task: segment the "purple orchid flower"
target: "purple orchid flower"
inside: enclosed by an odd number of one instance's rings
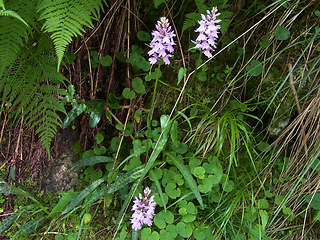
[[[149,61],[152,65],[156,63],[157,61],[162,60],[163,60],[165,64],[170,64],[169,56],[170,57],[174,56],[173,55],[174,50],[173,45],[175,45],[174,40],[173,42],[173,37],[176,36],[172,30],[171,32],[171,27],[167,18],[165,17],[161,17],[159,22],[158,20],[156,26],[157,31],[153,31],[152,34],[154,37],[151,42],[149,47],[153,48],[148,52],[149,56],[150,56]]]
[[[211,51],[214,51],[214,48],[216,48],[216,42],[217,40],[220,27],[217,23],[221,22],[222,20],[215,18],[220,15],[216,6],[211,11],[207,10],[207,15],[201,14],[202,18],[202,20],[198,21],[200,25],[195,31],[195,32],[199,32],[199,34],[196,40],[197,41],[191,41],[197,45],[193,48],[197,48],[209,58],[212,57]]]
[[[144,191],[144,196],[141,195],[143,194],[139,194],[139,199],[136,197],[134,201],[134,205],[133,205],[132,209],[134,212],[132,215],[131,221],[132,225],[132,228],[136,231],[141,229],[143,224],[150,226],[152,225],[152,221],[154,214],[154,209],[156,204],[154,201],[154,195],[149,198],[148,197],[151,192],[151,191],[147,186]]]

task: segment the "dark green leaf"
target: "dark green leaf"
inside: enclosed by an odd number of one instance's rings
[[[205,71],[202,71],[198,73],[197,76],[198,80],[202,81],[206,81],[207,79],[207,75]]]
[[[0,233],[1,233],[6,230],[6,229],[12,225],[12,223],[16,221],[19,217],[23,210],[20,210],[12,214],[1,222],[0,225]]]
[[[127,173],[119,175],[115,181],[115,182],[103,188],[92,196],[90,200],[89,200],[87,204],[89,205],[93,203],[99,199],[107,194],[113,193],[117,191],[123,187],[134,181],[140,177],[141,177],[141,173],[143,172],[143,166],[140,166],[136,168],[127,172]]]
[[[77,117],[86,110],[86,105],[82,103],[78,105],[75,105],[73,108],[68,114],[65,119],[62,127],[65,128]]]
[[[154,0],[154,4],[155,8],[157,8],[163,3],[167,1],[168,0]]]
[[[89,125],[91,128],[96,127],[99,122],[100,122],[104,109],[105,105],[105,101],[99,101],[97,105],[91,110],[89,121]]]
[[[78,194],[72,190],[67,191],[69,192],[64,192],[62,197],[59,201],[54,207],[51,212],[50,211],[49,217],[56,215],[58,212],[63,210]]]
[[[146,93],[145,85],[144,84],[142,79],[138,77],[135,77],[132,81],[132,86],[135,91],[136,92],[140,94],[142,94]]]
[[[148,71],[151,67],[150,63],[143,57],[137,53],[136,52],[132,52],[134,53],[131,53],[129,59],[128,59],[125,61],[129,63],[134,67],[135,67],[144,71]]]
[[[34,219],[29,221],[23,225],[18,233],[20,236],[27,235],[28,235],[34,232],[34,231],[40,227],[45,223],[46,219],[47,218],[42,217],[38,217]]]
[[[316,192],[318,193],[312,194],[310,194],[305,197],[305,198],[308,203],[310,203],[310,205],[313,209],[318,210],[320,210],[320,193]],[[311,201],[311,203],[309,202]]]
[[[145,42],[150,40],[151,36],[148,32],[142,31],[138,31],[137,36],[140,41],[144,41]]]
[[[173,143],[173,145],[177,145],[176,146],[178,145],[177,136],[177,130],[178,122],[175,120],[174,120],[171,127],[170,132],[171,139]]]
[[[65,214],[72,210],[86,197],[102,183],[104,182],[104,179],[102,178],[100,179],[99,179],[94,182],[82,191],[79,194],[67,207],[62,213],[63,214]]]
[[[16,174],[15,176],[16,167],[14,164],[10,169],[10,178],[14,180],[16,180],[16,176],[15,178]]]
[[[198,201],[202,207],[204,207],[201,195],[200,194],[197,184],[193,178],[187,167],[186,167],[180,159],[170,152],[165,152],[165,153],[168,157],[174,164],[179,170],[185,179],[195,196]]]
[[[99,61],[101,65],[107,67],[112,65],[112,57],[108,55],[101,57]]]
[[[187,69],[182,67],[179,69],[178,76],[178,80],[177,85],[179,85],[179,84],[183,78],[187,71]]]
[[[134,96],[136,96],[134,91],[133,91],[128,88],[126,88],[124,89],[122,94],[124,98],[132,100],[136,97]]]
[[[260,61],[254,60],[251,63],[251,64],[246,67],[246,71],[253,76],[257,76],[261,74],[263,70],[263,65]]]
[[[80,160],[73,165],[71,169],[72,170],[76,168],[78,168],[86,166],[90,166],[101,163],[113,162],[114,160],[114,159],[109,157],[103,156],[93,156],[85,158],[84,158]]]
[[[259,43],[261,47],[266,48],[270,45],[270,42],[268,38],[266,37],[265,37],[259,42],[261,43]]]
[[[274,33],[277,40],[287,40],[290,36],[290,31],[286,28],[282,26],[277,26],[275,31]]]

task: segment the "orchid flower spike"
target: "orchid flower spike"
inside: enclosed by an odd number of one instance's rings
[[[199,32],[199,34],[196,40],[197,41],[191,41],[197,45],[193,48],[197,48],[209,58],[213,56],[212,55],[211,51],[214,51],[214,48],[216,48],[216,42],[217,40],[220,27],[217,23],[221,22],[222,20],[215,18],[220,15],[216,6],[211,11],[207,10],[207,15],[201,14],[202,18],[202,20],[198,21],[200,25],[195,31],[195,32]]]
[[[132,228],[136,231],[141,229],[143,224],[150,226],[152,225],[152,221],[154,214],[154,209],[156,204],[154,201],[154,195],[149,198],[148,197],[151,192],[151,191],[147,186],[144,191],[144,195],[140,194],[139,195],[139,199],[136,197],[134,201],[134,205],[133,205],[132,209],[134,212],[131,219],[130,219],[132,224]]]
[[[170,62],[169,57],[173,57],[173,54],[174,50],[173,45],[176,45],[175,44],[172,38],[176,36],[172,30],[171,32],[171,27],[167,18],[165,17],[161,17],[159,21],[157,21],[156,27],[157,31],[152,31],[153,38],[150,44],[151,49],[148,53],[149,57],[150,55],[149,61],[151,65],[155,64],[158,60],[163,60],[165,64],[170,64]]]

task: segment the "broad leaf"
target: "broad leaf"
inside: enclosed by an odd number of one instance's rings
[[[183,164],[182,160],[180,159],[170,152],[165,152],[165,153],[168,157],[179,170],[185,179],[199,203],[200,203],[201,207],[204,207],[203,201],[201,196],[196,182],[193,178],[190,172],[187,167]]]

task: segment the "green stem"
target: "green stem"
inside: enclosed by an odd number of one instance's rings
[[[151,123],[154,107],[155,99],[156,95],[157,87],[159,81],[160,65],[159,63],[158,68],[157,74],[156,76],[154,89],[153,93],[151,106],[148,116],[147,125],[149,133],[151,129]]]

